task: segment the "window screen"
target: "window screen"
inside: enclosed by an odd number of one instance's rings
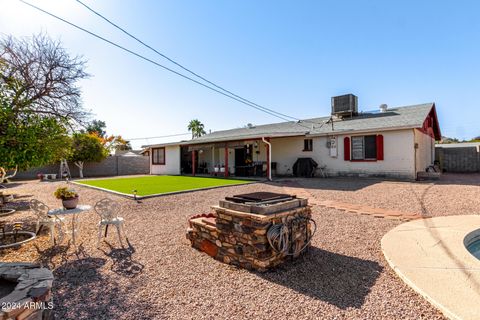
[[[352,144],[352,159],[355,160],[360,160],[364,159],[364,137],[362,136],[354,136],[351,138]]]
[[[355,136],[351,137],[352,144],[351,148],[352,152],[352,160],[363,160],[367,159],[369,160],[377,158],[377,150],[376,135],[371,135],[369,136]]]

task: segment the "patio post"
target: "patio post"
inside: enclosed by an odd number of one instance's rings
[[[271,173],[271,147],[270,138],[268,138],[262,137],[262,141],[265,143],[266,149],[267,167],[267,177],[270,182],[272,180]]]
[[[211,150],[212,156],[212,165],[211,163],[212,169],[211,169],[212,171],[210,172],[214,172],[215,168],[215,148],[216,147],[212,146],[212,152]]]
[[[196,167],[195,162],[195,150],[192,150],[192,175],[195,176],[195,165]]]
[[[225,149],[225,175],[223,176],[228,177],[228,146],[226,146]]]

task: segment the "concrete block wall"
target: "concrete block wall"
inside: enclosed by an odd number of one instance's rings
[[[480,172],[480,153],[476,147],[458,147],[450,148],[436,147],[436,160],[440,162],[440,167],[447,172],[469,173],[474,172]]]
[[[111,156],[100,162],[95,162],[85,163],[83,172],[85,177],[92,177],[115,176],[124,175],[149,174],[149,157],[140,156],[136,157],[120,156]],[[47,173],[51,174],[54,173],[59,174],[59,163],[53,165],[49,165],[37,168],[33,168],[26,171],[18,172],[14,179],[20,180],[31,179],[36,179],[38,173]],[[79,177],[79,169],[71,162],[68,163],[72,177]]]

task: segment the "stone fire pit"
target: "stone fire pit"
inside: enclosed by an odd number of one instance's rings
[[[311,210],[306,199],[302,199],[289,195],[263,192],[239,195],[220,201],[219,206],[212,206],[213,214],[192,217],[189,221],[190,226],[187,231],[187,236],[193,247],[208,254],[218,260],[230,264],[248,269],[263,271],[276,266],[289,258],[296,258],[307,248],[313,235],[312,227]]]
[[[13,319],[39,319],[48,320],[52,318],[52,309],[53,307],[51,294],[51,290],[53,279],[53,275],[51,271],[36,264],[28,263],[0,263],[0,320]]]

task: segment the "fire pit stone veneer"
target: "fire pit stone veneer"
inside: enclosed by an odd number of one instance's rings
[[[297,258],[302,252],[296,249],[307,247],[312,234],[311,226],[309,222],[311,211],[306,199],[298,199],[293,196],[292,198],[269,205],[261,205],[237,203],[229,201],[220,201],[220,205],[211,207],[215,213],[207,216],[192,217],[189,222],[190,226],[187,231],[187,236],[194,248],[204,252],[222,262],[248,269],[263,271],[272,268],[285,261],[288,257]],[[290,226],[289,232],[290,246],[289,254],[280,253],[273,249],[268,240],[267,233],[271,226],[280,223]]]

